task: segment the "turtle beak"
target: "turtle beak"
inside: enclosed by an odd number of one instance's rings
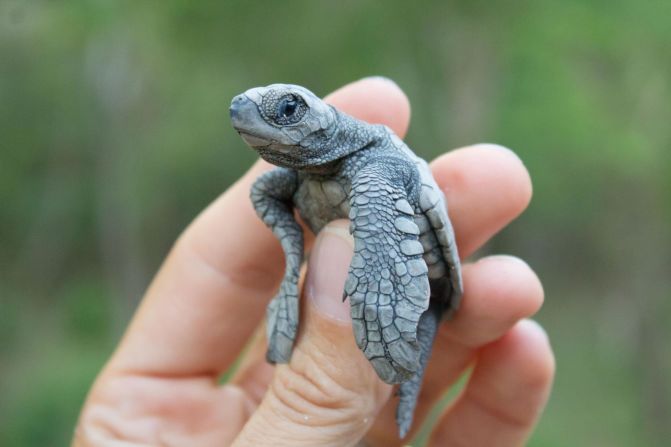
[[[264,147],[269,145],[270,141],[260,136],[263,132],[261,123],[264,121],[261,118],[256,104],[248,97],[243,93],[233,98],[229,111],[232,124],[246,143],[252,147]]]
[[[254,148],[267,147],[265,146],[271,145],[269,141],[263,138],[241,131],[239,131],[239,134],[246,144]]]
[[[256,112],[254,103],[244,94],[241,94],[234,97],[231,103],[229,110],[230,115],[233,125],[236,129],[243,126],[245,122],[250,123],[253,116],[250,112]]]

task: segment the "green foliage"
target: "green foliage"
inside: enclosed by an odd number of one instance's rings
[[[671,413],[671,360],[665,344],[669,337],[668,272],[671,265],[671,175],[670,77],[671,9],[665,1],[540,1],[502,2],[462,1],[410,3],[406,1],[276,2],[164,2],[8,0],[0,3],[0,346],[0,444],[27,446],[67,445],[84,394],[115,344],[151,277],[177,235],[197,213],[246,170],[255,158],[229,128],[227,110],[231,96],[251,86],[276,82],[299,82],[322,94],[358,77],[379,74],[395,79],[406,91],[413,105],[413,121],[407,140],[428,159],[450,148],[479,141],[495,141],[515,149],[533,174],[535,198],[528,212],[483,251],[512,252],[529,260],[546,284],[547,306],[539,317],[551,334],[559,361],[554,396],[531,445],[660,445],[671,436],[666,422]]]

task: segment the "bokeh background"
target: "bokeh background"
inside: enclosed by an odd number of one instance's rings
[[[238,177],[256,158],[228,126],[229,98],[248,87],[280,81],[304,84],[321,95],[362,76],[381,74],[397,80],[412,101],[414,115],[407,141],[427,159],[452,148],[480,141],[498,142],[516,150],[533,175],[535,194],[529,210],[480,252],[507,252],[526,258],[545,282],[547,303],[538,318],[551,335],[559,364],[550,404],[530,446],[663,446],[671,442],[671,282],[671,88],[671,10],[668,1],[550,0],[413,2],[404,1],[278,2],[180,2],[0,0],[0,446],[67,446],[84,394],[119,338],[153,273],[181,230],[203,208]]]

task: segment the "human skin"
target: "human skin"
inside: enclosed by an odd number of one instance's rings
[[[350,325],[348,303],[341,303],[343,285],[353,250],[345,221],[336,221],[322,231],[316,241],[306,237],[306,247],[313,250],[305,274],[301,313],[302,323],[291,362],[273,367],[265,362],[266,344],[262,329],[265,307],[277,288],[284,269],[282,247],[255,214],[248,196],[252,181],[271,166],[260,160],[235,184],[200,214],[178,239],[147,292],[122,341],[97,378],[83,406],[72,446],[217,446],[228,445],[353,446],[362,440],[371,446],[400,446],[394,419],[395,402],[392,387],[381,382],[356,345]],[[538,311],[544,298],[541,283],[526,263],[514,257],[499,255],[464,264],[464,298],[459,312],[439,329],[409,440],[437,402],[467,369],[472,368],[469,380],[458,398],[441,414],[428,445],[509,446],[525,445],[548,398],[554,372],[554,358],[545,332],[529,318]],[[430,164],[437,182],[446,194],[461,256],[467,257],[523,211],[531,198],[531,182],[522,162],[510,151],[495,145],[477,145],[448,152]],[[347,85],[327,97],[326,101],[358,119],[389,125],[400,137],[405,135],[411,114],[407,98],[395,84],[382,78],[368,78]],[[232,378],[222,386],[217,379],[229,369],[248,345]]]

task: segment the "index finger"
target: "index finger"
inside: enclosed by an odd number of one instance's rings
[[[251,184],[259,174],[271,167],[260,160],[244,176],[197,217],[178,240],[147,292],[123,340],[108,367],[113,370],[147,374],[174,375],[216,375],[230,366],[258,324],[284,270],[283,254],[279,242],[257,217],[248,196]],[[408,100],[396,84],[383,78],[367,78],[347,85],[324,99],[346,113],[370,122],[386,124],[403,137],[408,126],[410,112]]]

